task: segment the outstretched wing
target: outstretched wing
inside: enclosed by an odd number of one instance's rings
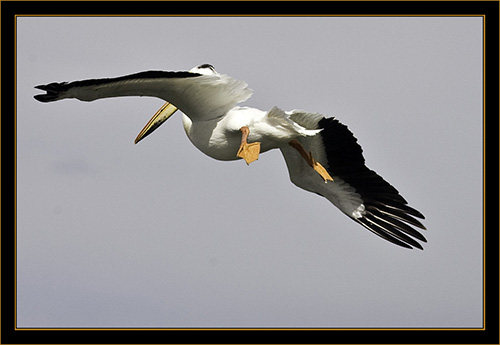
[[[300,111],[291,111],[290,118],[304,127],[310,129],[323,129],[320,133],[313,137],[306,137],[298,139],[306,149],[311,152],[317,161],[322,164],[333,178],[333,182],[325,183],[322,177],[311,168],[293,148],[284,146],[281,150],[286,161],[291,180],[297,186],[325,197],[347,215],[351,218],[379,236],[395,244],[408,248],[423,248],[415,239],[426,242],[425,237],[411,226],[426,229],[416,218],[425,219],[421,213],[407,205],[407,201],[402,197],[396,189],[375,172],[366,167],[361,147],[349,129],[334,118],[326,118],[322,115],[308,113]]]
[[[93,79],[70,82],[56,82],[35,87],[47,93],[34,96],[40,102],[50,102],[68,98],[74,98],[84,101],[92,101],[103,98],[130,96],[147,96],[160,98],[171,103],[194,120],[205,120],[220,117],[237,104],[249,98],[252,93],[245,82],[234,79],[228,76],[216,73],[211,65],[202,65],[190,71],[177,72],[159,71],[147,71],[115,78]]]

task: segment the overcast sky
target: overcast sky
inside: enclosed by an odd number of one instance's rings
[[[482,293],[482,17],[236,17],[17,17],[17,326],[27,327],[483,327]],[[221,73],[246,81],[255,94],[244,104],[266,110],[276,105],[284,110],[303,109],[336,117],[352,130],[363,148],[367,165],[395,186],[411,205],[425,214],[427,244],[424,251],[404,249],[386,242],[349,219],[325,199],[297,188],[290,182],[284,160],[278,150],[264,154],[248,167],[243,161],[220,162],[203,155],[187,139],[178,114],[136,146],[133,139],[164,101],[151,98],[116,98],[87,103],[71,100],[45,104],[33,100],[34,86],[51,82],[118,76],[146,70],[186,70],[203,63],[211,63]]]

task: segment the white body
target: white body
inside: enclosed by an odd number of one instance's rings
[[[249,133],[248,142],[261,142],[261,152],[265,152],[271,149],[287,146],[292,139],[303,136],[315,136],[320,130],[308,130],[291,121],[285,113],[276,107],[267,112],[253,108],[243,107],[234,107],[228,111],[224,117],[220,118],[210,119],[206,121],[197,121],[193,122],[188,116],[184,114],[183,121],[185,131],[192,143],[201,151],[212,158],[220,160],[235,160],[240,158],[236,156],[241,140],[241,133],[240,128],[245,126],[249,128]]]

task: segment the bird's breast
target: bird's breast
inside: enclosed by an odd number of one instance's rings
[[[205,154],[212,158],[225,161],[238,159],[237,154],[241,140],[241,132],[232,130],[226,127],[223,119],[198,122],[191,122],[190,119],[184,116],[184,126],[186,133],[193,145]]]
[[[252,108],[244,108],[236,107],[230,111],[224,116],[219,118],[206,121],[192,121],[186,116],[184,116],[184,126],[187,134],[193,144],[201,151],[212,158],[220,160],[233,160],[238,159],[237,153],[241,144],[242,136],[241,128],[247,126],[249,129],[248,143],[257,142],[261,143],[261,152],[264,152],[288,142],[296,134],[285,131],[269,124],[266,120],[267,112]]]

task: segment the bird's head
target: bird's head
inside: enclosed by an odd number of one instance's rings
[[[197,73],[203,75],[214,75],[218,74],[212,64],[202,64],[191,69],[189,72],[193,73]]]

